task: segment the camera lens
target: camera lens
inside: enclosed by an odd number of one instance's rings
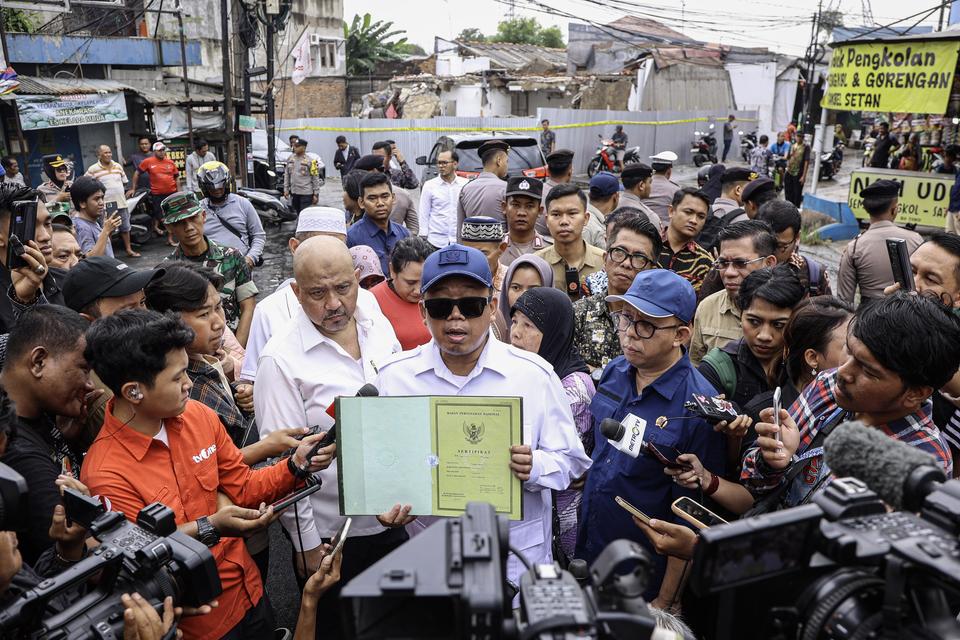
[[[856,637],[861,638],[872,637],[869,631],[878,629],[882,623],[882,609],[884,581],[875,575],[859,569],[841,569],[824,576],[812,583],[798,599],[799,620],[805,620],[802,633],[798,637],[804,640],[833,639]]]

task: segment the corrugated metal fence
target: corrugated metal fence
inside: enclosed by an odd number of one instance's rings
[[[675,151],[683,164],[691,161],[691,144],[695,138],[695,131],[707,129],[709,122],[716,122],[715,130],[720,143],[722,123],[729,114],[709,111],[683,112],[643,112],[541,108],[536,118],[477,117],[437,117],[429,119],[362,119],[349,117],[282,120],[277,125],[278,136],[285,140],[294,133],[308,141],[308,150],[321,156],[328,167],[328,176],[337,174],[332,166],[336,136],[345,135],[351,145],[357,146],[362,155],[370,152],[375,141],[394,139],[418,177],[423,168],[414,164],[415,157],[429,154],[438,136],[449,133],[506,131],[527,132],[538,138],[541,119],[549,119],[556,134],[558,148],[569,148],[575,152],[574,173],[585,173],[587,165],[597,148],[599,134],[606,138],[612,135],[616,124],[623,124],[629,140],[628,147],[640,146],[641,159],[664,150]],[[756,111],[735,111],[742,130],[751,131],[756,117]]]

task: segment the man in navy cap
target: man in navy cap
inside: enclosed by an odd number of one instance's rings
[[[743,204],[744,214],[736,218],[731,222],[739,222],[744,220],[756,218],[759,209],[766,203],[777,199],[776,183],[770,178],[762,176],[746,184],[741,194],[741,199]]]
[[[483,164],[483,171],[476,177],[461,188],[458,202],[457,225],[458,230],[465,217],[480,216],[490,216],[502,221],[504,217],[503,211],[506,186],[505,180],[508,172],[509,146],[502,140],[489,140],[480,145],[478,151]]]
[[[923,242],[922,237],[915,232],[899,227],[895,224],[901,183],[897,181],[884,179],[873,182],[860,192],[864,208],[870,216],[870,227],[845,247],[838,269],[838,296],[853,304],[858,287],[861,302],[882,297],[884,288],[895,283],[886,247],[886,240],[891,237],[906,240],[908,254],[912,254]]]
[[[664,228],[669,224],[669,209],[675,193],[680,189],[680,185],[671,180],[673,164],[678,160],[677,154],[671,151],[663,151],[650,157],[651,166],[654,172],[649,196],[643,202],[658,215]]]
[[[607,172],[599,172],[590,179],[589,186],[589,199],[588,210],[590,217],[583,233],[584,239],[590,244],[599,248],[606,248],[606,216],[612,212],[619,206],[620,196],[622,189],[620,182],[614,175]]]
[[[658,214],[653,211],[642,201],[651,195],[653,169],[645,163],[629,163],[621,173],[621,179],[623,186],[623,191],[620,195],[619,207],[630,207],[638,209],[643,212],[661,234],[663,230],[663,224]]]
[[[614,316],[624,355],[614,359],[604,370],[590,409],[596,426],[607,417],[641,429],[640,440],[666,450],[673,448],[684,454],[695,454],[705,467],[723,474],[725,442],[723,436],[683,406],[695,393],[713,397],[717,392],[692,366],[684,348],[691,335],[690,325],[696,308],[696,295],[690,283],[670,270],[657,269],[640,272],[625,294],[607,297],[607,301],[623,304]],[[657,556],[642,531],[635,526],[629,514],[614,501],[619,495],[652,518],[684,523],[671,513],[671,502],[682,496],[694,497],[694,492],[674,483],[656,457],[642,453],[636,458],[616,450],[597,430],[592,467],[584,489],[576,557],[592,563],[611,540],[623,538],[643,544],[651,553],[656,569],[643,597],[654,606],[666,610],[679,601],[684,561]]]
[[[548,240],[536,231],[535,225],[543,213],[542,200],[543,183],[538,179],[519,176],[507,180],[505,213],[507,228],[507,234],[504,239],[507,245],[501,254],[499,260],[501,264],[507,267],[519,256],[534,253],[544,248],[549,244]]]
[[[712,205],[713,215],[722,218],[736,209],[740,214],[744,213],[742,206],[742,193],[747,184],[758,177],[751,169],[743,167],[732,167],[726,169],[721,178],[721,196],[716,199]],[[732,218],[727,220],[726,224],[732,221]]]
[[[537,355],[517,349],[490,337],[491,316],[499,311],[492,287],[492,275],[485,256],[475,249],[453,244],[430,255],[423,265],[421,311],[433,339],[425,345],[397,355],[381,366],[376,384],[381,396],[429,395],[434,396],[518,396],[522,397],[524,444],[511,447],[509,469],[524,485],[523,521],[511,522],[510,541],[531,563],[552,563],[552,491],[565,489],[591,466],[575,429],[569,402],[554,369]],[[397,505],[389,512],[378,517],[383,526],[400,527],[413,522],[410,505]],[[517,584],[525,567],[512,555],[507,563],[507,579]],[[426,527],[436,519],[420,518],[414,526]]]
[[[567,149],[558,149],[546,156],[548,176],[543,184],[542,203],[545,209],[547,197],[552,189],[557,186],[570,183],[572,176],[574,151]],[[545,215],[537,220],[536,231],[545,237],[550,238],[550,231],[547,227]]]

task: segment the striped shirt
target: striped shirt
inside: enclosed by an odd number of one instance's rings
[[[713,267],[713,257],[703,247],[693,240],[689,241],[677,252],[673,251],[664,231],[663,244],[658,259],[660,267],[673,271],[688,281],[698,294],[705,278],[710,272]]]
[[[852,415],[839,406],[836,399],[837,370],[830,370],[820,374],[790,408],[789,412],[800,432],[800,443],[792,464],[802,464],[806,467],[794,479],[784,498],[784,506],[791,507],[808,502],[813,493],[829,485],[831,473],[824,461],[822,447],[810,448],[811,443],[821,429],[829,425],[853,419]],[[946,441],[932,419],[932,405],[928,400],[917,412],[883,425],[873,426],[894,439],[929,453],[943,469],[947,477],[952,477],[952,458]],[[741,482],[757,497],[775,490],[783,480],[786,470],[772,470],[763,460],[759,447],[752,447],[744,456]]]
[[[105,167],[99,162],[92,165],[87,169],[86,175],[100,181],[105,187],[104,199],[106,203],[116,203],[116,209],[126,208],[125,192],[128,180],[121,164],[112,160],[110,165]],[[113,208],[108,206],[108,213],[112,212]]]

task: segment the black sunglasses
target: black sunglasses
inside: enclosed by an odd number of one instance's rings
[[[435,298],[423,300],[427,313],[433,320],[446,320],[452,313],[455,306],[465,318],[470,319],[479,317],[483,312],[489,301],[489,298],[483,297],[465,297],[456,299],[450,298]]]

